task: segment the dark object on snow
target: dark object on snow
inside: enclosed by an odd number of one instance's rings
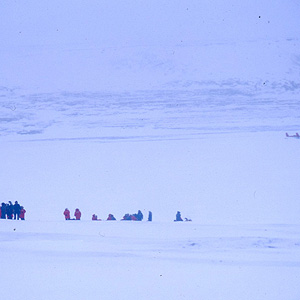
[[[150,210],[148,216],[148,221],[151,222],[152,220],[152,213]]]
[[[121,220],[121,221],[126,220],[131,221],[135,221],[139,220],[137,218],[137,214],[132,215],[127,213],[128,214],[125,214]]]
[[[6,219],[6,206],[8,206],[4,203],[2,203],[1,206],[1,219]]]
[[[182,217],[181,219],[181,214],[178,210],[176,214],[176,219],[173,221],[183,221]]]
[[[128,214],[125,214],[121,220],[131,220],[131,215],[127,213]]]
[[[107,220],[116,220],[116,218],[112,215],[114,214],[109,214]]]
[[[138,221],[142,221],[143,219],[143,215],[141,211],[139,209],[138,212],[135,216],[136,217]]]
[[[300,137],[299,133],[297,133],[294,135],[290,135],[287,133],[286,132],[286,137],[289,137],[300,138]]]
[[[10,200],[8,205],[6,205],[6,211],[7,219],[13,219],[14,207],[11,201]]]
[[[185,218],[185,221],[193,221],[191,219]]]
[[[98,220],[97,215],[93,214],[92,216],[92,220]]]
[[[15,219],[19,220],[20,216],[19,217],[20,213],[21,207],[19,203],[17,202],[19,201],[15,201],[15,205],[14,203],[13,208],[14,219],[17,220]]]

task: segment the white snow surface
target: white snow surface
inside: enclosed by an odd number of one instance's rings
[[[263,300],[300,300],[300,263],[299,138],[286,138],[285,132],[292,134],[299,132],[300,108],[300,5],[298,1],[175,0],[171,1],[100,1],[96,0],[52,1],[2,1],[0,8],[0,202],[17,201],[27,209],[26,221],[0,220],[0,234],[1,296],[5,299],[116,299]],[[67,206],[74,215],[75,208],[80,208],[83,218],[79,221],[64,221],[63,211]],[[141,210],[145,216],[142,222],[120,221],[123,215]],[[105,220],[111,212],[118,221],[91,221],[92,213]],[[177,210],[193,222],[173,222]],[[146,222],[148,211],[153,211],[153,222]]]
[[[145,222],[123,221],[17,221],[1,220],[1,264],[3,268],[2,284],[7,287],[13,282],[22,290],[14,294],[11,289],[5,288],[1,295],[6,299],[63,299],[71,297],[73,299],[130,299],[135,296],[141,299],[203,299],[212,300],[235,299],[299,299],[300,255],[300,225],[252,225],[234,226],[204,225],[193,222]]]

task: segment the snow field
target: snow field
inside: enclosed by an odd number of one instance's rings
[[[69,296],[75,299],[85,299],[93,297],[97,299],[109,299],[113,298],[128,299],[138,295],[141,299],[223,299],[298,299],[299,293],[298,285],[300,273],[300,225],[292,225],[206,225],[190,222],[177,223],[167,222],[85,221],[32,221],[18,222],[1,220],[1,263],[3,270],[2,283],[6,286],[10,284],[12,279],[22,292],[12,295],[9,289],[3,290],[6,299],[64,299]]]

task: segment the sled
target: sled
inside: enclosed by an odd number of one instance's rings
[[[290,135],[287,133],[286,132],[286,137],[300,138],[300,137],[299,133],[297,133],[294,135]]]

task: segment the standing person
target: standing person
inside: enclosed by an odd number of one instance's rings
[[[70,220],[70,210],[69,212],[68,208],[66,208],[63,214],[64,214],[65,218],[65,220]]]
[[[138,212],[136,216],[138,221],[142,221],[143,219],[143,215],[141,211],[139,209]]]
[[[11,201],[10,200],[8,205],[6,205],[6,211],[7,219],[13,219],[13,213],[14,213],[13,209],[13,205]]]
[[[22,208],[20,210],[20,214],[19,215],[21,219],[21,220],[25,220],[25,215],[26,211],[23,206],[19,207]]]
[[[174,221],[183,221],[183,219],[181,217],[181,213],[178,211],[177,210],[176,216],[176,220]]]
[[[20,203],[19,205],[18,201],[15,201],[15,204],[13,206],[14,216],[14,220],[17,220],[15,219],[19,220],[19,216],[21,208]]]
[[[1,205],[1,219],[6,219],[6,204],[3,202]]]
[[[79,209],[77,207],[74,214],[74,215],[76,219],[76,220],[80,220],[81,216],[81,213]]]
[[[151,222],[152,220],[152,213],[150,210],[148,216],[148,221]]]

